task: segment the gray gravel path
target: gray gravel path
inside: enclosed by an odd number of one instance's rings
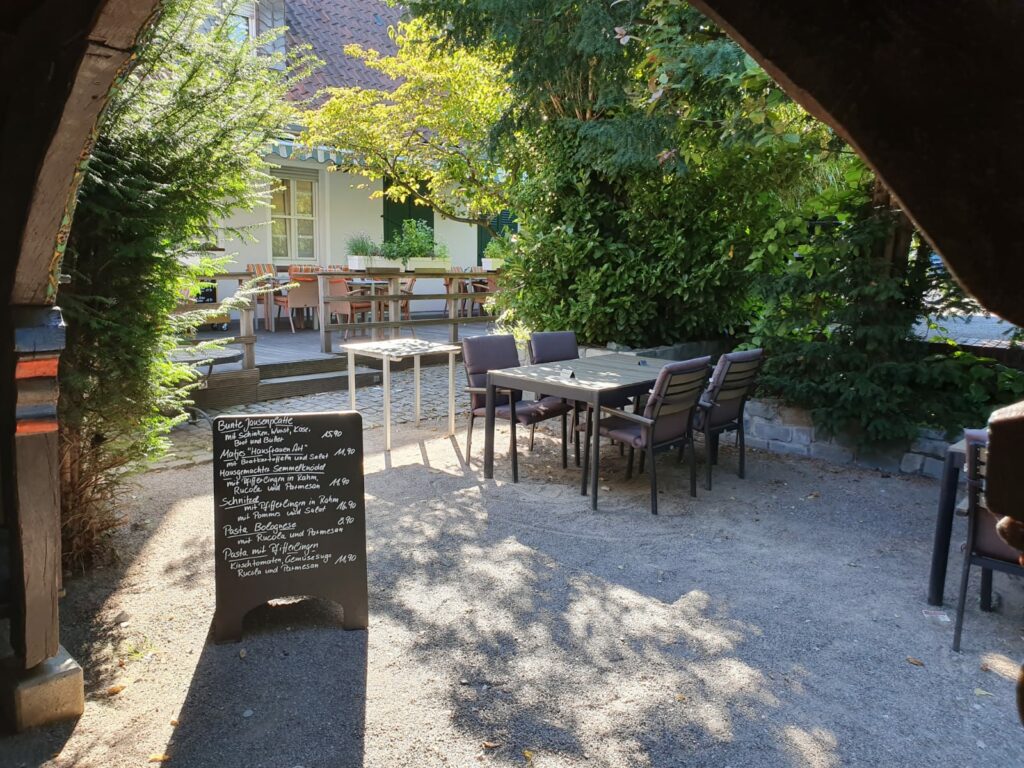
[[[241,645],[214,646],[206,642],[213,606],[210,466],[146,474],[131,508],[132,525],[118,534],[122,565],[69,581],[64,608],[65,643],[88,669],[88,710],[76,726],[51,729],[0,741],[0,766],[143,766],[151,755],[169,754],[168,766],[303,768],[475,766],[812,766],[1024,766],[1024,735],[1014,713],[1012,676],[1024,655],[1021,585],[996,574],[1001,612],[981,615],[973,586],[962,655],[950,651],[951,625],[926,616],[924,596],[937,483],[752,453],[746,481],[735,478],[733,452],[724,448],[714,490],[689,500],[672,458],[661,459],[659,478],[666,480],[660,517],[647,513],[645,477],[624,483],[617,451],[607,448],[602,509],[594,514],[578,491],[576,472],[558,469],[555,443],[542,435],[536,454],[523,456],[522,482],[513,486],[505,456],[497,458],[495,482],[463,467],[459,451],[434,428],[399,428],[390,460],[380,454],[381,429],[366,432],[371,624],[368,631],[343,632],[335,608],[309,600],[254,611]]]

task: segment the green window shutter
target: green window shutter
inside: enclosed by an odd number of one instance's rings
[[[418,219],[425,222],[430,228],[434,228],[434,210],[427,206],[414,204],[412,195],[408,197],[404,203],[398,203],[385,196],[383,210],[384,228],[384,240],[389,241],[401,230],[402,222],[408,219]],[[385,191],[391,186],[391,181],[385,178],[383,187]]]
[[[517,232],[519,228],[514,215],[509,210],[504,210],[491,220],[490,225],[499,235],[507,230]],[[492,238],[490,232],[483,227],[477,226],[477,244],[478,252],[477,265],[481,266],[485,248]]]

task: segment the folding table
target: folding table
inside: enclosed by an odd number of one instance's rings
[[[400,338],[392,340],[346,343],[340,346],[348,352],[348,381],[351,409],[356,411],[355,360],[357,354],[382,360],[385,439],[385,451],[391,451],[391,363],[400,361],[411,356],[414,362],[415,398],[415,423],[419,425],[421,410],[420,359],[423,354],[447,353],[449,361],[449,435],[454,434],[455,428],[455,358],[462,348],[454,345],[415,339]]]

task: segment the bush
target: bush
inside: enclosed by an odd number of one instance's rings
[[[231,2],[220,8],[211,0],[171,0],[140,53],[134,70],[113,94],[82,184],[62,268],[73,280],[61,289],[60,301],[68,327],[67,348],[61,359],[60,430],[63,551],[67,566],[82,567],[105,552],[103,533],[120,522],[115,504],[130,472],[162,452],[167,431],[179,421],[195,376],[189,367],[171,362],[169,354],[189,325],[204,321],[202,315],[172,321],[171,312],[180,301],[198,288],[197,276],[217,268],[212,261],[188,268],[179,257],[205,248],[217,238],[216,224],[238,207],[248,207],[265,198],[270,182],[262,155],[269,140],[283,131],[293,115],[283,98],[293,77],[303,75],[309,63],[303,58],[282,70],[280,57],[260,55],[265,39],[240,44],[231,38]]]
[[[785,243],[779,252],[793,253],[761,285],[762,304],[753,327],[752,343],[765,347],[767,356],[760,390],[811,410],[816,424],[827,433],[851,433],[861,444],[912,440],[923,425],[953,433],[964,427],[984,424],[993,408],[1024,396],[1024,374],[992,361],[952,348],[950,354],[931,354],[927,344],[914,337],[914,327],[936,296],[945,295],[959,303],[958,292],[950,290],[948,273],[931,265],[929,248],[921,242],[914,251],[901,255],[885,249],[899,223],[897,212],[872,206],[865,192],[853,192],[841,200],[830,216],[819,217],[808,235],[806,221],[781,222],[766,241]]]
[[[398,261],[405,267],[411,258],[447,258],[447,246],[435,244],[433,229],[423,221],[416,219],[407,219],[402,222],[400,231],[393,236],[392,240],[385,242],[381,248],[381,255],[387,260]]]

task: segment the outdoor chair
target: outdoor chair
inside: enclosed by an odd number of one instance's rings
[[[579,349],[575,333],[570,331],[533,332],[527,344],[528,353],[531,364],[540,364],[565,361],[579,358]],[[575,447],[575,465],[580,466],[579,441],[576,432],[579,421],[579,404],[574,404],[572,411],[572,422],[570,432],[570,438],[573,442]],[[536,425],[531,425],[529,450],[533,450]]]
[[[318,281],[315,274],[319,269],[314,265],[293,265],[288,267],[288,281],[293,284],[284,295],[274,294],[274,303],[277,307],[278,318],[282,309],[286,308],[293,335],[295,331],[293,312],[297,309],[312,309],[316,324],[319,308],[319,290]]]
[[[753,391],[758,371],[763,360],[763,349],[729,352],[719,357],[708,385],[701,397],[694,420],[694,429],[703,433],[707,465],[706,489],[712,490],[712,468],[718,458],[718,444],[721,433],[728,431],[736,431],[739,456],[738,477],[745,478],[745,444],[743,422],[745,404]]]
[[[348,278],[336,276],[327,278],[328,290],[328,295],[336,297],[347,297],[336,301],[328,302],[328,312],[336,315],[340,321],[343,316],[346,323],[356,323],[358,315],[365,317],[371,309],[371,302],[363,300],[367,293],[362,289],[353,289],[350,284]],[[347,271],[347,267],[328,266],[328,270]],[[349,329],[345,329],[343,338],[347,340],[349,335]]]
[[[260,288],[276,284],[276,269],[275,264],[251,263],[246,265],[246,271],[255,277],[263,277],[259,284]],[[263,306],[263,314],[264,328],[269,331],[275,331],[273,318],[274,292],[267,291],[258,295],[255,300]]]
[[[472,279],[470,283],[473,294],[469,313],[472,317],[474,307],[479,307],[481,316],[489,314],[486,308],[486,303],[497,290],[497,278],[494,276],[480,276],[482,277]]]
[[[444,288],[446,293],[463,293],[467,292],[467,282],[463,279],[451,276],[443,277]],[[448,299],[446,302],[447,313],[450,318],[453,307],[457,307],[456,316],[461,317],[466,314],[467,299],[464,298],[460,299]],[[452,266],[450,272],[463,272],[462,268],[457,266]]]
[[[696,497],[696,468],[692,424],[698,401],[707,383],[710,369],[710,357],[700,357],[692,360],[667,364],[662,368],[646,401],[642,415],[603,406],[599,429],[602,435],[629,447],[629,453],[626,478],[632,478],[635,450],[641,450],[640,469],[642,473],[646,454],[650,454],[650,470],[651,513],[656,515],[658,511],[656,464],[656,453],[677,448],[683,453],[689,444],[690,482],[690,495]],[[590,453],[593,419],[587,419],[583,466],[584,477],[590,469]]]
[[[487,373],[492,370],[518,367],[520,364],[513,335],[487,335],[465,338],[462,343],[464,364],[468,381],[467,391],[470,395],[471,400],[466,447],[466,464],[470,464],[472,435],[475,418],[486,416],[485,402]],[[514,482],[518,482],[518,462],[516,438],[516,424],[529,426],[557,416],[561,416],[562,448],[562,467],[567,468],[567,415],[573,407],[561,398],[545,397],[529,401],[523,400],[521,390],[499,389],[496,394],[495,417],[510,422],[510,448]]]
[[[997,532],[997,518],[985,505],[985,469],[987,454],[984,437],[974,434],[974,429],[967,432],[967,501],[968,533],[964,551],[964,560],[956,616],[953,644],[953,650],[959,653],[970,571],[972,566],[981,566],[981,584],[980,607],[983,612],[992,612],[992,579],[994,570],[1017,576],[1024,576],[1024,566],[1021,552],[1007,544]]]

